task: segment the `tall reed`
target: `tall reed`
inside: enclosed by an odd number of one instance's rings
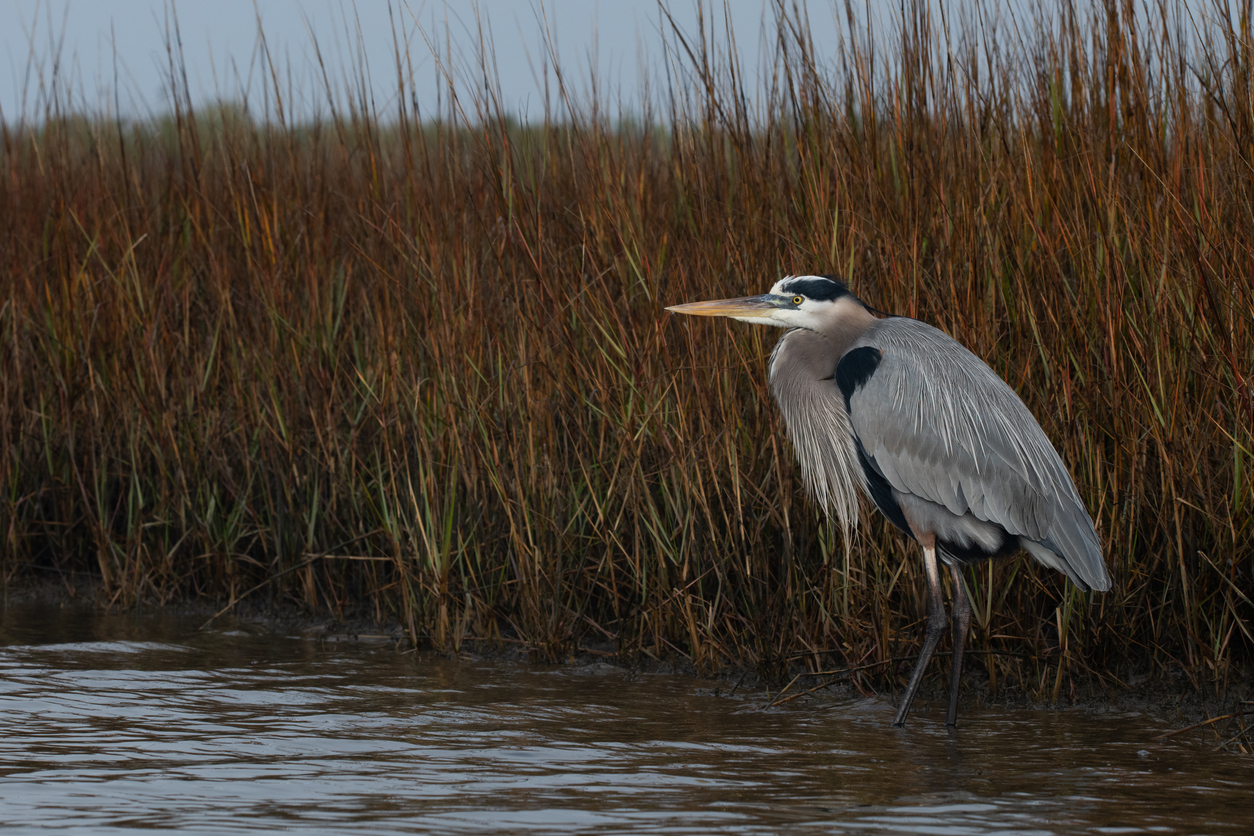
[[[1022,29],[1016,42],[994,41],[988,29],[934,21],[922,5],[875,35],[853,20],[848,40],[819,48],[786,3],[777,5],[777,71],[760,90],[707,36],[671,32],[672,94],[630,125],[577,105],[538,124],[516,125],[490,92],[425,123],[408,104],[382,115],[363,92],[317,123],[259,122],[239,107],[194,111],[176,82],[169,118],[135,123],[75,115],[53,101],[40,121],[5,126],[0,154],[0,440],[0,566],[9,585],[42,575],[97,578],[104,604],[257,596],[402,623],[416,643],[455,650],[468,641],[513,642],[551,660],[579,650],[688,659],[701,670],[743,665],[776,677],[791,666],[860,666],[891,675],[915,649],[927,605],[917,552],[873,515],[847,545],[805,496],[764,377],[775,332],[666,316],[665,304],[759,292],[785,273],[842,272],[870,305],[936,323],[984,358],[1021,394],[1067,460],[1102,535],[1115,589],[1086,597],[1022,557],[968,571],[976,612],[973,643],[992,680],[1056,699],[1076,674],[1117,685],[1135,668],[1221,685],[1251,661],[1254,368],[1254,53],[1247,12],[1196,31],[1112,0]],[[396,81],[405,104],[412,81],[402,54]]]

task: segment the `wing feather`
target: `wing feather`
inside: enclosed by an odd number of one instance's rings
[[[957,516],[969,513],[1057,553],[1066,567],[1063,571],[1082,586],[1105,591],[1110,585],[1094,526],[1063,463],[1033,416],[1011,388],[977,357],[941,331],[909,318],[880,319],[849,350],[869,345],[883,353],[876,370],[848,399],[852,428],[873,465],[897,491],[938,503]]]

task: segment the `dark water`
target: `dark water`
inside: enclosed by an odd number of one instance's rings
[[[516,664],[437,660],[400,653],[385,642],[324,641],[240,630],[196,632],[197,622],[12,605],[0,614],[0,824],[7,832],[40,829],[95,833],[165,829],[209,833],[273,830],[388,833],[1113,833],[1254,833],[1254,759],[1214,752],[1196,740],[1151,741],[1168,727],[1161,719],[1137,713],[964,707],[962,729],[947,731],[938,705],[918,707],[908,729],[890,729],[893,706],[879,700],[821,701],[764,710],[761,693],[726,696],[727,685],[668,675],[634,675],[612,666],[548,669]]]

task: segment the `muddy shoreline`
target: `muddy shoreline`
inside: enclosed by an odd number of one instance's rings
[[[69,608],[115,616],[128,615],[139,620],[167,617],[186,622],[205,621],[199,629],[293,636],[320,642],[360,641],[393,643],[399,652],[446,659],[525,662],[540,668],[572,668],[605,664],[640,673],[667,673],[691,676],[716,683],[715,692],[760,698],[763,708],[788,697],[821,711],[859,695],[895,704],[901,692],[864,684],[860,689],[847,679],[814,689],[830,679],[795,666],[784,681],[767,681],[751,671],[731,668],[711,673],[698,671],[684,659],[651,660],[644,657],[629,663],[615,658],[611,646],[576,653],[564,664],[535,662],[525,646],[468,641],[459,654],[412,646],[399,623],[381,624],[358,614],[339,619],[327,614],[310,614],[294,604],[268,602],[262,597],[241,601],[225,613],[223,601],[190,600],[162,603],[143,601],[128,610],[110,606],[96,583],[43,582],[6,587],[0,593],[0,607],[34,605],[51,610]],[[991,694],[985,673],[977,667],[964,673],[962,705],[1023,709],[1071,708],[1099,714],[1105,712],[1140,712],[1155,716],[1181,730],[1232,713],[1254,698],[1254,672],[1244,671],[1229,678],[1226,690],[1211,684],[1194,685],[1181,669],[1164,674],[1133,670],[1116,677],[1074,676],[1067,696],[1056,703],[1036,699],[1015,684]],[[941,704],[946,698],[944,677],[928,676],[917,696],[921,704]],[[1203,729],[1184,731],[1218,741],[1231,736],[1233,721],[1221,721]]]

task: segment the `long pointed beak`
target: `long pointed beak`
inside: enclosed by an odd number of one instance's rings
[[[737,317],[760,317],[777,308],[773,296],[768,295],[688,303],[666,307],[666,310],[687,315]]]

